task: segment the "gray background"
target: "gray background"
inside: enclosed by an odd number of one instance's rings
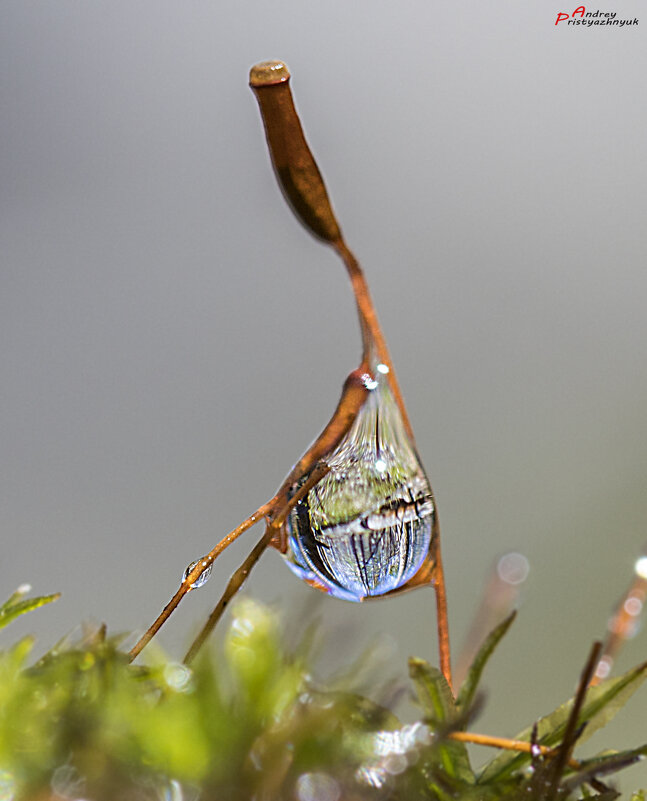
[[[587,29],[553,25],[558,11],[571,11],[572,2],[326,2],[33,2],[22,0],[0,6],[1,158],[0,386],[2,594],[28,580],[39,593],[63,590],[63,600],[2,635],[35,630],[44,648],[83,619],[106,621],[111,631],[144,629],[175,590],[183,568],[271,494],[334,409],[342,381],[359,357],[359,335],[345,273],[330,251],[309,238],[286,209],[271,174],[256,104],[246,84],[249,66],[262,59],[282,58],[291,66],[297,103],[348,239],[365,266],[440,509],[455,651],[471,620],[486,570],[498,553],[521,549],[532,562],[521,615],[487,673],[488,703],[477,730],[510,735],[570,695],[591,641],[600,635],[646,538],[647,274],[645,220],[647,27]],[[379,635],[392,645],[385,673],[404,675],[408,653],[436,659],[431,591],[364,606],[327,599],[299,583],[271,552],[253,573],[247,592],[282,609],[289,621],[315,614],[337,665]],[[261,529],[225,554],[206,588],[186,599],[162,640],[177,655]],[[644,692],[595,746],[628,745],[646,740]],[[630,643],[620,660],[622,669],[646,657],[645,634]],[[625,1],[602,9],[640,17],[642,4]],[[635,767],[626,786],[647,780]]]

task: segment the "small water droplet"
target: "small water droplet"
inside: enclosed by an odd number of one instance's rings
[[[296,788],[297,798],[301,801],[338,801],[341,796],[341,790],[336,780],[327,774],[314,772],[303,774],[298,778]]]
[[[162,787],[159,793],[159,797],[161,801],[188,801],[197,799],[198,795],[197,791],[184,787],[177,779],[171,779],[166,786]]]
[[[501,557],[498,563],[497,568],[498,575],[501,580],[506,583],[515,586],[523,583],[527,578],[530,568],[528,559],[522,554],[514,552],[510,552]]]
[[[51,782],[51,788],[55,795],[67,799],[78,799],[84,788],[85,784],[85,780],[73,766],[69,764],[64,764],[55,769],[52,775]]]
[[[625,600],[624,607],[624,611],[629,615],[635,617],[641,614],[643,606],[641,599],[635,596],[630,596]]]
[[[196,589],[202,587],[208,580],[211,574],[212,568],[212,564],[203,561],[205,568],[199,576],[197,580],[191,585],[190,589]],[[201,560],[195,560],[185,569],[183,576],[183,583],[187,579],[192,570],[196,567]]]
[[[165,665],[163,672],[165,682],[170,688],[178,692],[184,692],[191,689],[192,671],[185,665],[178,663],[170,662]]]
[[[373,765],[363,765],[358,768],[355,775],[356,780],[361,783],[380,790],[385,784],[387,780],[387,776],[384,770],[380,767]]]
[[[635,572],[640,578],[647,579],[647,556],[641,556],[636,562],[634,568]]]
[[[387,756],[384,761],[384,770],[391,775],[398,775],[404,772],[408,766],[408,761],[405,755],[393,753]]]
[[[613,661],[611,657],[607,655],[602,657],[599,662],[596,668],[595,675],[598,679],[604,679],[608,677],[612,669]]]
[[[12,774],[7,771],[0,769],[0,801],[13,801],[17,789],[15,781]]]

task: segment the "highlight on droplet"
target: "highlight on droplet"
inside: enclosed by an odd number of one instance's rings
[[[378,386],[378,382],[368,373],[363,376],[364,386],[370,391],[375,390]]]

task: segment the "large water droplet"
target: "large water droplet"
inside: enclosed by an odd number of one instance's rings
[[[408,434],[384,372],[377,369],[371,380],[370,392],[346,436],[325,460],[330,470],[293,509],[287,521],[288,543],[287,562],[298,576],[314,583],[336,597],[356,601],[366,597],[382,595],[403,585],[417,573],[429,551],[435,509],[430,485]],[[293,493],[306,481],[305,477],[291,489]]]
[[[196,589],[202,587],[208,580],[211,574],[212,568],[212,563],[209,563],[203,560],[203,564],[205,568],[199,576],[197,580],[191,585],[190,589]],[[185,581],[194,568],[201,560],[197,560],[188,565],[188,566],[184,572],[182,581]]]

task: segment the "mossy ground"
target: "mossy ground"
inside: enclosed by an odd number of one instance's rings
[[[31,661],[32,639],[22,639],[0,653],[0,800],[9,801],[52,799],[126,800],[179,799],[295,799],[301,801],[456,799],[610,799],[618,796],[611,788],[613,773],[647,754],[647,747],[621,753],[610,751],[581,763],[560,764],[560,747],[566,752],[613,717],[646,677],[645,664],[620,677],[607,680],[587,692],[571,742],[567,742],[572,699],[519,736],[556,749],[551,757],[506,751],[474,770],[464,744],[451,738],[467,727],[484,665],[512,622],[510,617],[487,638],[455,700],[439,670],[420,659],[410,659],[409,674],[420,709],[419,721],[405,725],[386,707],[354,691],[348,683],[323,685],[312,677],[308,637],[295,651],[285,649],[277,614],[249,599],[237,603],[220,643],[200,655],[191,668],[170,659],[157,648],[150,649],[144,665],[130,665],[117,637],[108,637],[103,629],[92,630],[78,641],[61,643],[35,662]],[[27,600],[16,592],[0,610],[0,625],[56,596]]]

